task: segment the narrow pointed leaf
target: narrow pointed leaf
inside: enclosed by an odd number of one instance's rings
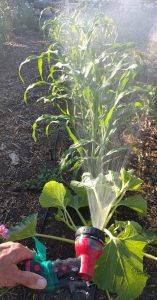
[[[43,59],[41,56],[38,60],[38,68],[41,79],[43,79]]]

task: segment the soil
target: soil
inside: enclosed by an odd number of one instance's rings
[[[53,169],[59,156],[61,149],[66,143],[66,139],[63,133],[59,133],[58,137],[52,136],[48,139],[42,131],[41,138],[35,143],[32,139],[31,135],[33,122],[44,112],[52,112],[52,107],[46,106],[43,112],[43,105],[35,101],[39,96],[38,91],[32,93],[27,105],[23,101],[24,88],[30,83],[37,79],[37,62],[24,66],[22,73],[25,80],[25,84],[21,83],[18,73],[18,69],[21,62],[29,55],[36,55],[46,49],[46,43],[40,33],[36,33],[26,30],[26,32],[21,34],[14,34],[9,42],[3,44],[1,48],[0,63],[0,168],[0,222],[9,226],[17,223],[30,214],[38,211],[39,215],[39,220],[38,231],[42,233],[46,232],[50,232],[55,235],[73,238],[73,234],[64,226],[56,221],[53,216],[54,210],[47,211],[41,208],[38,204],[39,192],[35,191],[31,191],[23,187],[23,183],[27,180],[33,178],[42,172],[46,168]],[[156,202],[157,192],[157,125],[152,119],[148,119],[143,125],[138,143],[138,153],[132,156],[130,163],[130,167],[134,169],[136,174],[143,179],[144,183],[142,191],[148,202],[148,215],[147,219],[141,219],[142,224],[157,233],[157,206]],[[70,299],[63,290],[56,295],[35,294],[22,287],[17,287],[1,294],[0,298],[4,300],[25,299],[36,300],[49,299]],[[145,270],[150,276],[150,278],[140,300],[157,300],[157,263],[145,260]],[[66,252],[65,249],[65,244],[53,241],[48,241],[48,253],[49,257],[54,259],[59,258],[63,259],[74,255],[72,246],[66,245]],[[98,290],[95,299],[106,300],[105,296]],[[23,242],[30,247],[34,247],[31,239]]]

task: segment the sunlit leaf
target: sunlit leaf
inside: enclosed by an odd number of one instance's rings
[[[73,141],[75,145],[78,141],[77,137],[76,137],[68,125],[66,125],[66,128],[68,133],[72,140],[73,140]]]
[[[133,176],[133,171],[131,170],[128,171],[123,168],[122,170],[121,168],[120,174],[120,178],[122,181],[123,186],[126,186],[127,190],[134,191],[138,191],[140,188],[143,182],[142,180],[134,175]]]
[[[43,58],[40,57],[38,60],[38,68],[41,79],[43,79]]]
[[[40,57],[39,56],[33,55],[28,57],[20,64],[19,69],[19,74],[20,78],[24,84],[24,81],[21,74],[21,70],[24,64],[25,65],[27,63],[31,62],[32,60],[36,60]]]
[[[135,102],[135,107],[141,107],[142,105],[142,103],[140,102]]]
[[[29,85],[25,91],[24,96],[24,101],[27,102],[27,95],[29,91],[38,86],[45,85],[51,86],[50,85],[48,82],[44,81],[39,81],[37,82],[36,82],[32,84]]]
[[[66,190],[63,184],[55,181],[48,181],[50,182],[46,183],[39,198],[39,203],[40,203],[42,207],[64,207],[65,205],[65,200]]]

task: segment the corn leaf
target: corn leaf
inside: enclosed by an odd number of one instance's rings
[[[44,81],[40,81],[36,82],[32,84],[29,85],[25,91],[24,96],[24,101],[27,102],[27,93],[31,90],[37,86],[46,85],[50,86],[50,84],[48,82]]]
[[[40,57],[38,60],[38,68],[41,79],[43,80],[43,58]]]

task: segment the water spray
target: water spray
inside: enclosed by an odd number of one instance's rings
[[[95,284],[91,282],[94,274],[94,270],[96,262],[102,254],[103,250],[104,238],[104,233],[100,230],[94,227],[85,226],[80,228],[76,231],[75,238],[75,246],[76,258],[70,258],[63,260],[57,259],[56,261],[46,260],[46,257],[37,254],[37,256],[35,255],[34,259],[26,261],[25,270],[36,273],[46,278],[47,282],[47,286],[44,292],[54,292],[62,288],[69,290],[71,294],[73,299],[78,300],[76,299],[82,300],[86,299],[90,300],[94,300],[96,288]],[[43,247],[44,247],[41,243],[37,241]],[[39,253],[39,249],[37,249],[38,253]],[[36,247],[38,247],[36,242]]]

